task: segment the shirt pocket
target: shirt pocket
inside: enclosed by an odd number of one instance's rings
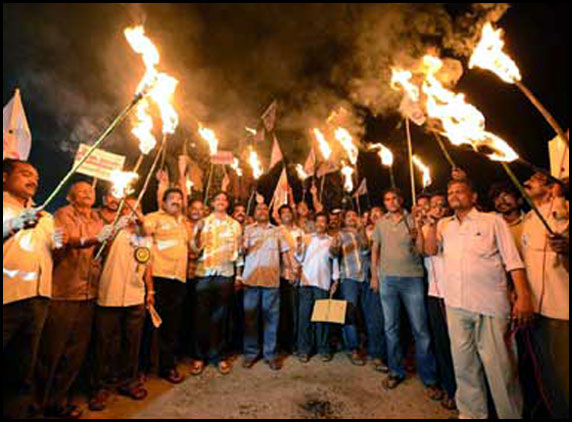
[[[477,256],[485,258],[490,257],[496,254],[498,248],[496,246],[494,240],[494,235],[491,229],[480,227],[477,226],[468,231],[465,235],[465,245],[471,253]]]

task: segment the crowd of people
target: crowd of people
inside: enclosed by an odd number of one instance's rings
[[[175,186],[158,189],[159,210],[144,216],[136,200],[128,197],[123,208],[111,193],[104,194],[101,208],[95,210],[96,193],[91,183],[77,182],[68,190],[68,205],[51,214],[36,211],[32,202],[39,185],[39,172],[28,162],[7,159],[3,163],[3,299],[4,417],[33,417],[80,418],[83,412],[69,398],[79,378],[89,395],[89,410],[105,410],[112,392],[138,400],[146,399],[145,377],[154,369],[168,382],[179,385],[187,376],[198,376],[211,364],[223,375],[231,374],[237,354],[246,370],[263,361],[274,371],[282,370],[286,355],[305,363],[315,358],[326,364],[340,351],[347,354],[349,364],[364,366],[369,362],[381,375],[380,385],[393,390],[407,379],[412,357],[428,398],[458,412],[460,419],[487,418],[493,410],[500,419],[532,417],[541,405],[551,418],[569,417],[569,223],[567,189],[540,174],[533,175],[524,186],[557,235],[549,235],[536,213],[524,211],[522,197],[509,185],[494,185],[489,193],[495,212],[485,212],[479,205],[477,192],[465,173],[455,169],[446,191],[420,195],[410,212],[399,189],[388,189],[382,196],[383,207],[374,207],[361,214],[352,209],[333,209],[319,201],[313,190],[313,211],[305,202],[284,205],[272,211],[263,201],[257,201],[252,216],[226,192],[217,192],[209,207]],[[312,321],[315,301],[333,297],[348,301],[345,325]]]

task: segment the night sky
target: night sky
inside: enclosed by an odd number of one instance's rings
[[[176,76],[181,82],[177,95],[177,107],[181,114],[181,126],[172,143],[176,149],[184,139],[199,144],[197,154],[205,153],[194,133],[195,117],[215,128],[223,140],[222,148],[234,149],[245,136],[243,127],[257,125],[257,118],[274,98],[280,101],[281,113],[277,134],[288,162],[303,163],[310,148],[307,130],[324,119],[339,104],[348,107],[359,120],[357,131],[364,144],[381,141],[395,152],[398,184],[408,191],[404,131],[390,101],[369,104],[356,88],[356,83],[388,72],[382,65],[395,56],[398,44],[409,52],[419,45],[439,44],[439,39],[415,34],[415,27],[408,27],[408,16],[439,14],[438,23],[462,14],[468,9],[468,4],[402,5],[247,4],[145,5],[109,4],[74,5],[54,4],[3,4],[3,103],[8,102],[16,86],[20,88],[34,139],[30,161],[39,168],[42,185],[37,199],[41,201],[69,168],[78,142],[90,142],[131,98],[142,72],[141,60],[130,51],[121,32],[128,25],[144,22],[148,36],[156,43],[162,56],[160,68]],[[563,2],[514,4],[498,23],[505,31],[506,49],[521,69],[524,83],[533,91],[565,129],[569,126],[569,4]],[[479,69],[468,71],[464,58],[465,72],[455,90],[466,93],[469,100],[487,116],[487,129],[506,139],[523,158],[548,168],[547,140],[554,136],[550,127],[516,87],[503,83],[495,75]],[[435,182],[432,189],[444,187],[449,169],[435,141],[420,128],[413,128],[414,149],[432,168]],[[472,175],[482,192],[494,181],[504,178],[499,166],[470,152],[451,148],[452,156]],[[375,154],[360,153],[359,174],[367,177],[373,203],[379,203],[380,192],[390,180]],[[129,134],[129,124],[125,124],[103,148],[128,155],[128,166],[137,156],[136,142]],[[279,173],[275,172],[264,179],[261,188],[268,197]],[[515,163],[514,168],[523,179],[530,173]],[[264,157],[269,151],[269,145],[259,147]],[[380,93],[390,88],[379,82]],[[442,56],[455,56],[452,52],[442,51]],[[297,194],[301,191],[292,178]]]

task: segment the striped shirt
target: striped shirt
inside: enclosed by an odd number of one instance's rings
[[[339,234],[340,242],[340,246],[337,250],[333,247],[332,251],[333,255],[338,256],[340,261],[340,275],[342,279],[352,280],[361,282],[365,281],[365,276],[364,267],[367,251],[367,247],[364,246],[365,242],[357,232],[347,229],[343,229]]]

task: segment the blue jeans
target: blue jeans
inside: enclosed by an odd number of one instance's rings
[[[267,361],[275,359],[277,352],[277,339],[280,314],[280,290],[277,288],[246,287],[244,293],[245,332],[244,341],[244,354],[246,359],[257,359],[260,355],[259,333],[260,331],[260,313],[262,310],[263,332],[263,358]]]
[[[343,339],[345,347],[348,352],[353,352],[359,350],[359,342],[357,325],[359,308],[363,311],[365,318],[367,318],[366,301],[367,290],[369,287],[367,283],[349,279],[343,279],[340,286],[340,291],[341,299],[347,301],[347,318],[346,323],[343,327]]]
[[[298,350],[301,355],[311,355],[315,344],[318,354],[330,354],[329,335],[329,323],[312,323],[311,318],[314,306],[316,300],[325,299],[329,298],[329,292],[315,287],[305,287],[303,286],[299,288],[299,316],[298,321],[299,325],[298,334]]]
[[[404,305],[410,321],[415,341],[417,363],[419,374],[423,382],[427,386],[435,385],[437,381],[436,361],[431,349],[431,339],[429,331],[425,301],[425,290],[423,278],[385,276],[381,286],[381,292],[382,304],[385,322],[385,329],[388,351],[388,364],[392,375],[405,378],[406,372],[403,363],[403,353],[400,339],[401,313],[401,303]]]
[[[387,362],[387,346],[384,328],[384,319],[380,295],[369,288],[369,281],[367,282],[365,312],[365,319],[367,334],[367,355],[372,358],[377,359],[381,359],[383,362]]]

